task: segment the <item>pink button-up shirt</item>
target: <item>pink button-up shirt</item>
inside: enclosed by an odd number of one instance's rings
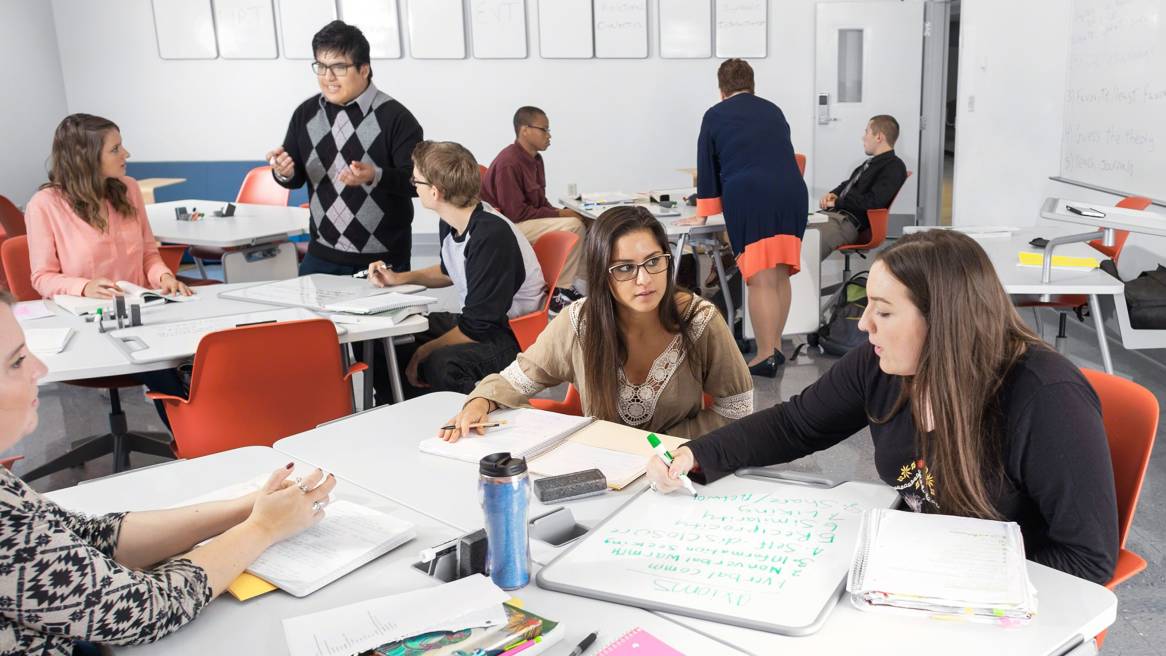
[[[163,274],[171,273],[161,259],[149,223],[138,183],[133,178],[123,177],[135,216],[122,215],[108,205],[108,225],[105,232],[98,231],[78,216],[67,199],[58,189],[46,188],[36,193],[26,207],[27,236],[29,245],[32,285],[45,299],[59,294],[82,295],[85,285],[94,278],[105,278],[115,281],[125,281],[149,288],[158,288]]]

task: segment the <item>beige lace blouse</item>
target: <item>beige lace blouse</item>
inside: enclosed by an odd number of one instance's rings
[[[692,353],[683,353],[681,337],[677,335],[654,361],[645,382],[638,385],[629,384],[620,368],[618,406],[621,422],[626,425],[676,436],[694,438],[753,412],[753,388],[752,379],[727,325],[713,304],[696,296],[687,311],[690,318],[690,334],[694,344]],[[499,374],[493,374],[481,381],[468,398],[485,398],[502,407],[529,407],[529,398],[546,388],[569,382],[579,390],[584,414],[589,413],[589,391],[583,387],[584,356],[580,336],[586,328],[582,323],[583,299],[569,306],[554,319],[531,347]],[[701,406],[704,392],[712,396],[712,405],[706,409]],[[696,361],[695,373],[688,361],[689,357]]]

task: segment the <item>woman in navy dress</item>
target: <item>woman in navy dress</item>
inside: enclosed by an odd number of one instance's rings
[[[780,349],[781,337],[791,304],[790,276],[800,271],[801,241],[806,227],[809,207],[807,188],[796,161],[788,123],[778,106],[754,95],[753,68],[741,59],[728,59],[717,69],[721,101],[704,114],[698,142],[697,219],[680,221],[684,224],[703,224],[708,217],[723,212],[731,244],[739,269],[749,289],[749,310],[758,350],[749,364],[752,374],[773,377],[785,359]]]

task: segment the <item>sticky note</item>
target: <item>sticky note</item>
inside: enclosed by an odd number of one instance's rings
[[[1059,255],[1053,255],[1052,262],[1052,267],[1067,267],[1093,269],[1099,267],[1099,262],[1096,258],[1090,257],[1078,257]],[[1039,253],[1026,251],[1019,252],[1019,264],[1029,266],[1043,266],[1043,253]]]
[[[241,602],[264,594],[277,589],[275,586],[249,573],[244,572],[235,579],[228,587],[228,592]]]

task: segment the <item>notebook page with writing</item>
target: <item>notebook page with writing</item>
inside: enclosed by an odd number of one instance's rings
[[[591,418],[568,415],[527,408],[500,410],[490,414],[488,421],[506,420],[508,424],[487,429],[485,435],[479,435],[475,432],[452,443],[433,437],[420,441],[418,447],[421,452],[477,464],[485,456],[493,453],[508,452],[515,457],[534,457],[555,447],[581,427],[591,422]],[[445,420],[435,418],[434,434],[439,425],[435,422]]]

